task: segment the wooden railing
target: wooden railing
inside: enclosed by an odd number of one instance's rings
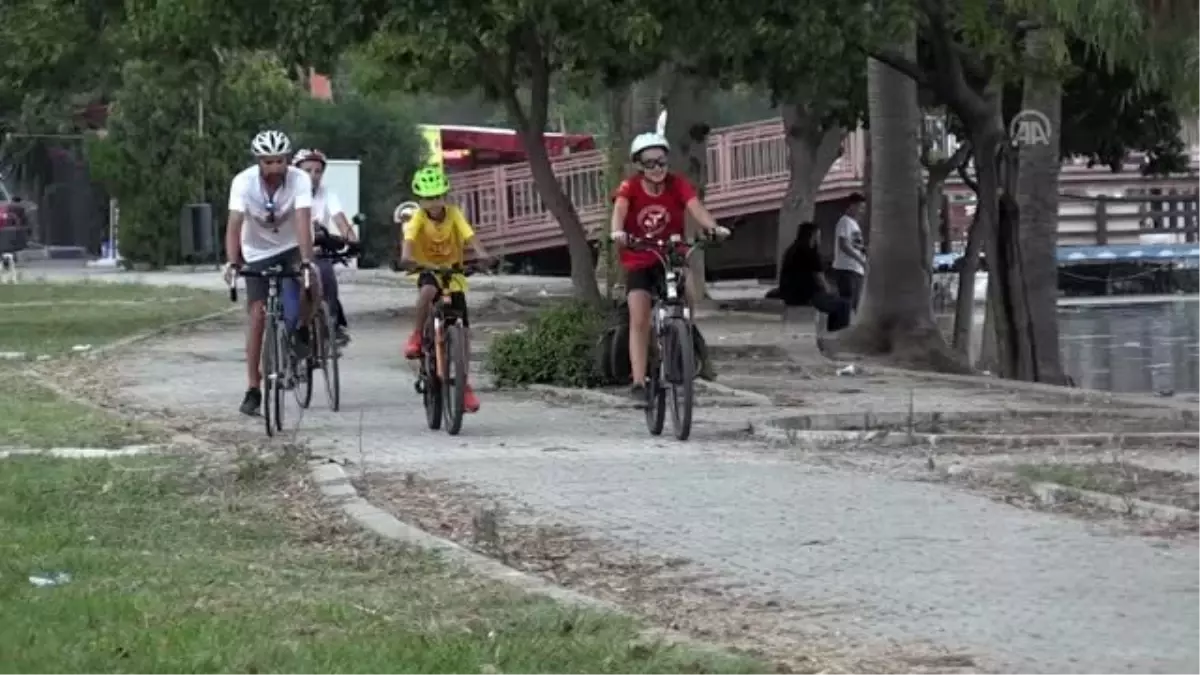
[[[771,120],[719,129],[710,135],[708,146],[708,183],[706,187],[706,206],[720,219],[777,210],[785,192],[789,175],[787,147],[781,120]],[[528,163],[457,173],[452,178],[454,200],[466,211],[485,245],[503,255],[565,246],[564,237],[537,190]],[[609,198],[605,176],[606,155],[600,150],[555,159],[552,166],[564,191],[572,201],[591,239],[605,223]],[[861,187],[864,153],[862,130],[846,136],[839,157],[826,175],[818,195],[818,201],[840,198]],[[1105,167],[1091,168],[1067,163],[1063,170],[1063,182],[1139,182],[1137,175],[1113,174]],[[954,179],[946,186],[952,190],[957,187]],[[1193,148],[1193,169],[1197,158]]]
[[[1060,200],[1060,209],[1058,241],[1060,245],[1096,245],[1145,243],[1146,235],[1154,235],[1159,243],[1195,243],[1197,239],[1197,219],[1200,215],[1196,191],[1192,189],[1189,193],[1128,195],[1119,197],[1101,195],[1094,197],[1066,196]]]

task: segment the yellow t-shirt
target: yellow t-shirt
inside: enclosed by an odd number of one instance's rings
[[[405,225],[403,233],[404,241],[411,243],[411,258],[419,264],[429,266],[449,266],[464,263],[466,243],[476,235],[460,208],[447,204],[443,219],[435,222],[423,209],[419,209]],[[466,292],[466,280],[464,275],[455,275],[448,290],[452,292]]]

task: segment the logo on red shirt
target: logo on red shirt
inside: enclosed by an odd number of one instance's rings
[[[640,209],[636,216],[637,221],[641,226],[644,237],[655,238],[671,224],[671,215],[667,208],[658,203],[650,203]]]

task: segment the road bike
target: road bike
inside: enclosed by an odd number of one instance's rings
[[[456,436],[461,430],[465,407],[469,355],[467,340],[467,329],[452,302],[452,295],[448,290],[454,275],[472,276],[477,268],[455,265],[447,267],[414,266],[409,270],[419,274],[430,273],[437,279],[439,290],[422,331],[422,351],[419,360],[419,372],[414,386],[423,399],[427,424],[431,430],[438,430],[444,422],[446,433]]]
[[[656,254],[665,271],[664,283],[654,290],[650,347],[648,358],[645,414],[648,430],[654,436],[660,435],[664,429],[668,395],[670,399],[671,420],[674,437],[682,441],[690,436],[694,404],[694,381],[697,373],[692,314],[686,299],[688,264],[692,254],[711,245],[711,239],[695,239],[688,241],[679,235],[672,235],[669,239],[631,238],[626,245],[633,250],[646,250]]]
[[[310,350],[302,366],[303,377],[301,384],[303,391],[297,390],[297,400],[302,408],[308,408],[311,403],[315,371],[321,370],[330,408],[335,412],[340,410],[340,364],[341,348],[336,339],[337,315],[322,293],[321,299],[309,318]],[[358,253],[357,245],[348,246],[348,241],[333,235],[323,234],[315,240],[318,260],[329,260],[334,264],[348,265],[349,259]]]
[[[293,389],[299,402],[301,396],[295,384],[298,379],[297,362],[289,340],[289,332],[285,323],[282,298],[280,290],[283,279],[303,279],[303,294],[311,288],[311,273],[307,267],[302,272],[289,269],[282,265],[276,265],[260,271],[241,269],[236,274],[244,278],[262,278],[267,280],[268,292],[265,309],[266,321],[263,332],[260,362],[260,372],[262,380],[262,412],[268,437],[283,429],[284,413],[284,390]],[[230,287],[230,299],[234,302],[238,301],[236,283]]]

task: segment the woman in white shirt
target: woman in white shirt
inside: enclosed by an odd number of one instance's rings
[[[347,249],[357,250],[357,237],[345,214],[339,199],[322,181],[327,162],[326,156],[318,150],[301,149],[297,152],[293,159],[293,164],[308,173],[311,178],[313,187],[312,210],[312,221],[315,235],[318,239],[320,232],[330,233],[330,224],[335,225],[341,238],[348,243]],[[337,318],[335,341],[342,347],[349,342],[345,313],[339,298],[336,276],[332,261],[319,259],[317,263],[326,297]]]

